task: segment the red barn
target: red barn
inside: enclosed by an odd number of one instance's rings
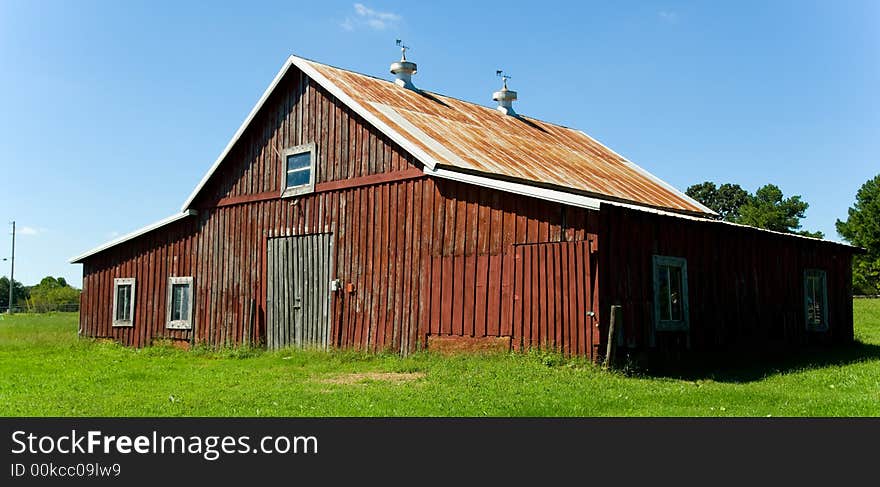
[[[407,353],[421,348],[501,346],[514,349],[545,348],[596,358],[605,348],[612,304],[623,306],[614,338],[618,346],[648,351],[675,349],[709,350],[721,348],[851,342],[853,335],[851,297],[851,246],[719,222],[711,211],[582,132],[515,113],[516,93],[505,87],[494,95],[500,106],[490,108],[419,89],[411,83],[416,64],[403,60],[392,65],[395,81],[387,81],[291,56],[208,172],[175,215],[71,259],[83,265],[81,335],[111,338],[138,348],[164,338],[187,344],[341,347]]]

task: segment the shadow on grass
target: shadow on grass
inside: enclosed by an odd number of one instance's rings
[[[774,374],[816,369],[832,366],[842,366],[867,361],[880,361],[880,345],[868,344],[857,341],[850,345],[841,345],[830,347],[808,347],[797,350],[765,351],[747,354],[729,352],[692,354],[675,357],[671,355],[635,361],[623,357],[619,365],[627,373],[644,376],[681,379],[682,380],[712,380],[718,382],[739,383],[757,381]]]

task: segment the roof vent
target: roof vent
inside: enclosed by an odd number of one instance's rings
[[[517,98],[517,92],[508,89],[507,84],[508,79],[512,78],[511,76],[504,74],[502,70],[496,70],[496,76],[501,77],[503,81],[503,85],[502,89],[493,93],[492,99],[500,104],[496,109],[507,115],[515,116],[516,114],[513,108],[513,103]]]
[[[396,76],[395,84],[408,89],[415,90],[416,88],[413,84],[411,78],[417,71],[417,64],[406,60],[405,53],[409,47],[404,45],[400,39],[396,39],[396,45],[401,47],[401,60],[390,65],[390,72]]]

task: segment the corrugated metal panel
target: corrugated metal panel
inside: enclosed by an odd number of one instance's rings
[[[633,164],[582,132],[523,116],[511,117],[490,108],[434,93],[407,90],[387,81],[313,62],[308,63],[376,117],[401,134],[407,134],[412,141],[432,157],[452,167],[578,190],[584,192],[652,206],[705,214],[705,208]]]

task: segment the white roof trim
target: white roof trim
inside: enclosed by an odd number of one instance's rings
[[[588,138],[594,141],[607,150],[627,163],[630,167],[661,186],[696,206],[705,212],[711,215],[719,215],[715,211],[707,207],[698,201],[687,195],[665,181],[661,179],[634,163],[604,144],[600,141],[581,130],[576,130]]]
[[[596,198],[519,183],[501,180],[488,177],[459,172],[441,168],[431,169],[426,167],[423,172],[428,175],[463,182],[516,194],[534,197],[540,199],[589,209],[598,210],[602,200]]]
[[[747,225],[740,224],[718,219],[706,218],[647,207],[610,201],[602,201],[602,204],[624,207],[639,211],[693,221],[726,225],[736,227],[754,230],[761,232],[803,239],[815,242],[821,242],[839,245],[852,248],[859,248],[854,246],[840,242],[792,233],[781,232]]]
[[[203,177],[186,201],[180,211],[187,210],[195,198],[231,150],[263,105],[289,68],[293,61],[292,56],[286,60],[286,61],[251,111],[208,171]]]
[[[198,211],[190,209],[163,219],[146,226],[126,235],[105,243],[71,259],[68,261],[73,264],[78,263],[88,257],[149,232],[169,224],[190,216],[197,215]]]
[[[440,168],[432,170],[425,168],[423,172],[427,175],[463,182],[516,194],[534,197],[540,199],[563,204],[595,210],[600,210],[600,205],[611,205],[659,215],[700,222],[721,224],[789,237],[822,242],[857,248],[844,243],[796,234],[769,230],[707,217],[692,215],[629,203],[612,201],[518,183],[512,182]]]
[[[285,62],[256,104],[208,171],[187,199],[180,210],[184,211],[189,208],[196,197],[242,135],[291,66],[295,66],[360,116],[423,163],[427,167],[432,169],[437,165],[437,161],[423,150],[379,119],[349,96],[345,92],[315,69],[305,59],[291,55]]]
[[[427,175],[473,184],[479,186],[532,197],[556,203],[564,204],[594,210],[600,210],[600,204],[608,204],[665,215],[686,217],[693,220],[717,221],[708,216],[704,217],[688,215],[671,211],[666,211],[633,203],[619,202],[552,189],[497,179],[490,177],[460,172],[442,168],[431,170],[426,168],[422,171]]]

